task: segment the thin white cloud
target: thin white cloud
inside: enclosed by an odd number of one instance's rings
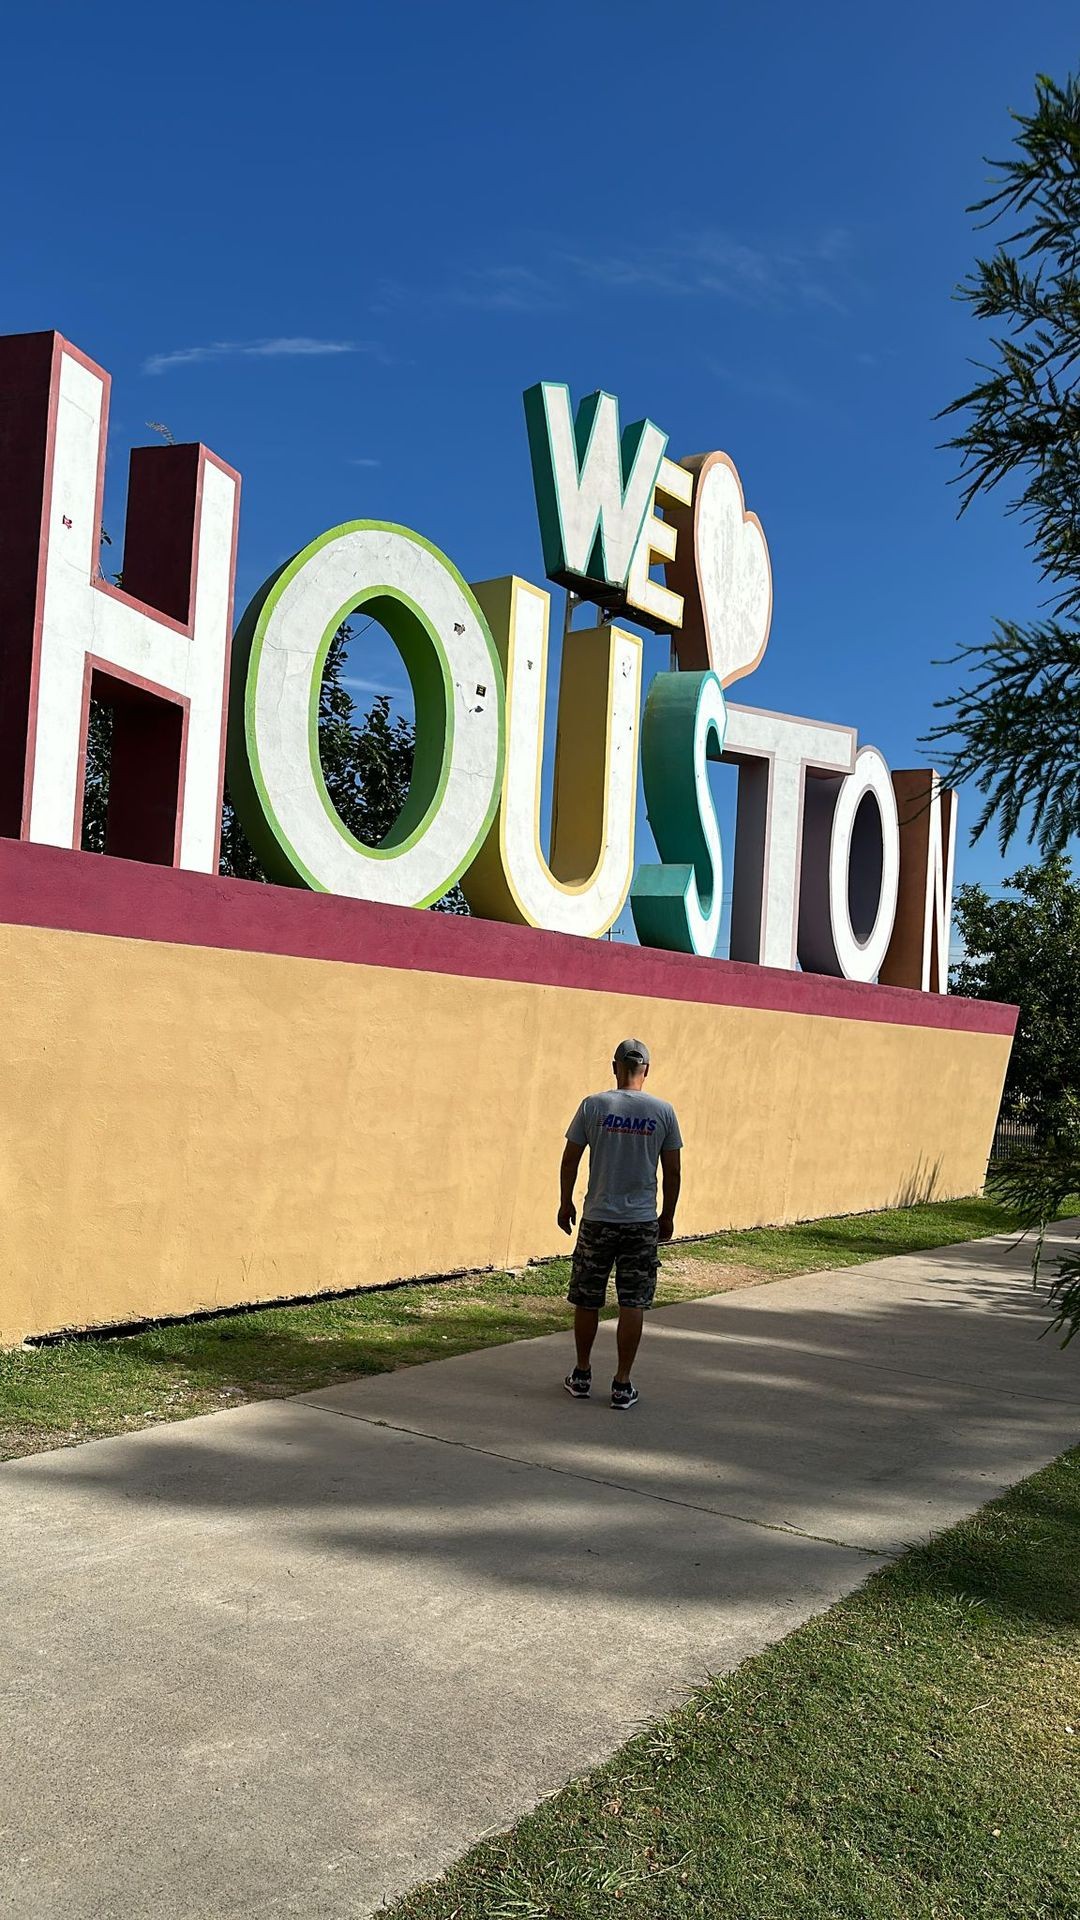
[[[845,228],[827,228],[809,241],[750,243],[722,230],[707,230],[682,236],[658,246],[565,256],[566,266],[580,278],[618,290],[683,296],[706,294],[758,308],[777,307],[793,301],[845,312],[852,281],[849,263],[851,240]]]
[[[385,695],[391,698],[403,698],[409,692],[409,688],[385,684],[381,681],[342,676],[340,684],[350,691]]]
[[[565,299],[553,279],[531,267],[515,264],[494,264],[486,267],[466,267],[454,279],[428,286],[422,292],[401,282],[387,279],[381,282],[372,312],[381,315],[407,307],[414,309],[419,305],[440,309],[456,307],[474,311],[523,315],[555,311],[565,305]]]
[[[303,336],[279,336],[249,341],[221,341],[179,348],[152,355],[142,364],[144,374],[155,375],[172,368],[206,363],[227,358],[267,359],[320,357],[353,354],[367,354],[384,361],[387,357],[378,343],[349,340],[326,340]]]
[[[379,468],[382,464],[380,459],[371,457],[349,457],[348,464],[355,467],[362,468]]]
[[[434,283],[421,290],[393,281],[382,281],[372,311],[382,315],[406,307],[457,308],[508,315],[541,314],[567,308],[577,296],[603,288],[613,293],[720,299],[761,310],[798,306],[845,313],[860,290],[852,265],[853,238],[846,228],[832,225],[807,236],[745,239],[724,228],[680,233],[658,244],[548,250],[536,265],[502,263],[464,268],[452,279]]]
[[[523,313],[551,311],[562,303],[550,280],[529,267],[511,265],[496,266],[470,271],[448,289],[448,296],[452,303],[464,307],[486,311]]]

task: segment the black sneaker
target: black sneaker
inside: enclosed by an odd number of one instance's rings
[[[591,1369],[583,1370],[575,1366],[573,1370],[564,1380],[565,1389],[575,1398],[586,1398],[590,1396],[592,1380]]]
[[[631,1382],[620,1382],[613,1380],[611,1391],[611,1406],[617,1410],[626,1410],[636,1404],[640,1396],[637,1390]]]

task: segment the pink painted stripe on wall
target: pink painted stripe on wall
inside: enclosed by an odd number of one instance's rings
[[[0,838],[0,922],[117,937],[530,983],[653,998],[1012,1036],[1018,1014],[1013,1007],[889,987],[869,986],[819,976],[526,929],[469,917],[438,914],[229,879]]]

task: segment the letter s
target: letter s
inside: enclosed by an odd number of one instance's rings
[[[644,945],[708,956],[714,953],[719,935],[722,900],[722,847],[708,776],[708,759],[721,757],[726,727],[724,694],[718,676],[709,670],[696,673],[660,673],[654,678],[646,700],[642,732],[642,769],[649,821],[663,864],[639,866],[631,892],[631,907],[639,938]]]

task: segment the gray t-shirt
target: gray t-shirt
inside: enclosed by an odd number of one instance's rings
[[[583,1219],[617,1223],[654,1221],[657,1217],[657,1170],[662,1150],[682,1148],[683,1141],[673,1106],[642,1090],[617,1090],[590,1095],[582,1102],[565,1135],[569,1142],[589,1149],[589,1183],[583,1209]]]

